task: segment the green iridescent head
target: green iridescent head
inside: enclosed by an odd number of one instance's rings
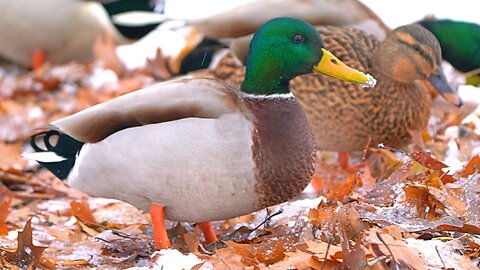
[[[284,17],[273,19],[264,24],[255,34],[251,42],[246,64],[246,74],[245,79],[242,85],[242,91],[253,94],[267,95],[271,94],[290,93],[289,81],[297,76],[313,72],[326,74],[326,75],[349,81],[367,84],[371,84],[373,78],[347,66],[325,49],[321,37],[314,27],[302,20],[291,18]]]

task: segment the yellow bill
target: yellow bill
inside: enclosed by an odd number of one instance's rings
[[[322,47],[323,55],[319,63],[319,64],[313,67],[313,71],[316,73],[320,73],[336,78],[351,82],[358,83],[362,84],[368,87],[374,87],[377,81],[369,74],[367,74],[352,68],[346,65],[337,58],[330,52]]]

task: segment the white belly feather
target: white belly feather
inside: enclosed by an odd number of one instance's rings
[[[126,129],[112,135],[98,143],[84,145],[66,183],[91,195],[120,199],[130,203],[143,210],[148,210],[152,202],[165,205],[166,219],[193,222],[226,219],[255,211],[254,206],[254,164],[252,158],[252,124],[239,114],[228,114],[219,119],[208,119],[190,118],[169,122]]]

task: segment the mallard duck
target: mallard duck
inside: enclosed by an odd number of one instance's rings
[[[250,34],[256,31],[258,27],[271,18],[283,16],[294,17],[302,19],[313,25],[322,25],[353,26],[369,32],[380,38],[384,38],[386,34],[390,30],[380,18],[376,14],[360,1],[356,0],[343,0],[339,1],[323,0],[295,1],[287,0],[256,0],[229,10],[204,18],[193,20],[187,20],[188,24],[194,26],[199,32],[204,34],[209,38],[217,39],[238,37]]]
[[[370,137],[372,146],[382,143],[390,147],[401,148],[411,141],[410,131],[422,131],[426,128],[431,108],[431,96],[424,86],[432,87],[455,105],[460,106],[461,101],[456,92],[448,85],[441,67],[441,52],[438,42],[430,32],[418,24],[411,24],[394,29],[382,43],[375,37],[360,30],[329,26],[317,27],[326,47],[338,56],[340,60],[357,69],[366,70],[378,79],[377,85],[372,89],[366,90],[360,86],[312,74],[301,76],[291,81],[291,88],[305,112],[314,134],[318,150],[342,152],[341,164],[347,169],[344,152],[364,150]],[[230,55],[220,61],[212,71],[215,78],[238,84],[243,77],[244,72],[239,60]],[[236,46],[237,55],[245,55],[246,47]],[[240,45],[245,44],[246,37],[239,42]]]
[[[312,26],[301,20],[290,18],[277,18],[266,23],[255,33],[250,46],[245,78],[239,89],[223,81],[203,78],[168,81],[131,93],[92,107],[68,117],[52,122],[45,131],[32,136],[31,145],[38,152],[25,155],[35,159],[71,186],[92,195],[120,199],[151,213],[156,247],[165,249],[170,246],[162,219],[200,223],[207,242],[215,241],[216,237],[208,221],[228,219],[258,210],[291,199],[303,190],[312,177],[315,153],[314,140],[303,111],[290,91],[289,81],[299,75],[314,71],[350,81],[371,84],[375,82],[372,77],[346,66],[325,49],[318,33]]]
[[[426,19],[418,22],[418,23],[433,33],[438,40],[442,51],[442,57],[458,70],[462,72],[468,72],[480,68],[480,25],[473,23],[444,19],[442,20],[436,19]]]
[[[473,23],[444,19],[442,20],[436,19],[427,19],[417,22],[433,33],[439,41],[442,51],[442,57],[452,65],[456,69],[462,72],[466,73],[467,83],[476,85],[480,85],[480,25]]]
[[[93,60],[92,47],[95,37],[107,33],[119,44],[128,42],[130,38],[139,36],[123,35],[117,30],[110,19],[109,14],[112,16],[126,10],[145,10],[148,6],[148,0],[139,0],[134,3],[130,0],[118,0],[103,4],[91,1],[67,0],[17,0],[13,1],[0,1],[0,8],[2,12],[0,19],[0,56],[6,59],[20,64],[27,67],[33,66],[38,67],[45,61],[58,64],[63,64],[73,60],[84,62]],[[130,32],[124,32],[124,34],[132,33],[129,27]],[[136,30],[143,29],[139,26]]]
[[[257,0],[217,14],[196,20],[187,20],[187,24],[191,27],[193,32],[198,32],[202,37],[187,41],[188,48],[178,55],[176,61],[180,62],[178,69],[172,68],[182,74],[200,69],[208,68],[212,61],[215,62],[217,55],[222,48],[228,48],[227,43],[236,42],[241,36],[252,34],[261,24],[274,17],[286,16],[300,18],[314,25],[348,26],[368,32],[383,40],[390,30],[376,14],[360,1],[354,0],[331,1],[327,0],[298,1],[293,2],[286,0]],[[248,48],[249,38],[243,45]],[[245,60],[246,53],[238,58]]]

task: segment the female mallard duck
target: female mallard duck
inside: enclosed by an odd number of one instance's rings
[[[0,1],[0,9],[3,13],[0,17],[0,56],[27,67],[33,66],[38,67],[45,60],[53,63],[62,64],[74,60],[84,62],[93,60],[92,46],[96,36],[107,33],[112,36],[117,43],[126,43],[129,37],[120,34],[110,20],[109,14],[113,15],[126,10],[145,10],[149,8],[149,0],[126,0],[110,1],[104,4],[91,1],[65,0],[16,0],[14,1]],[[140,25],[136,30],[141,29]]]
[[[370,137],[373,145],[383,144],[393,147],[402,147],[412,140],[409,131],[422,131],[426,128],[431,108],[431,96],[422,86],[432,86],[455,105],[461,105],[461,101],[454,90],[447,83],[441,67],[441,54],[438,42],[430,32],[418,25],[414,24],[400,27],[391,32],[383,42],[378,41],[374,36],[355,29],[334,27],[317,27],[326,47],[347,64],[357,69],[366,70],[379,81],[374,88],[366,90],[360,86],[312,74],[298,77],[291,82],[292,90],[304,110],[314,135],[318,150],[337,151],[363,151]],[[243,69],[237,60],[230,56],[222,59],[213,71],[215,78],[237,83],[243,78]],[[238,46],[234,48],[239,55],[243,55],[247,49]]]
[[[111,100],[52,123],[46,131],[32,137],[31,144],[37,152],[29,155],[73,187],[92,195],[114,198],[126,201],[143,210],[150,209],[157,248],[166,248],[170,246],[163,223],[163,217],[173,220],[201,223],[208,242],[217,239],[206,221],[228,219],[286,201],[302,191],[312,178],[315,153],[313,138],[303,111],[290,91],[289,81],[299,75],[315,71],[346,80],[369,84],[373,82],[372,77],[346,66],[323,48],[323,43],[317,31],[306,22],[291,18],[278,18],[268,22],[257,31],[252,40],[248,57],[246,75],[240,90],[222,81],[209,79],[184,79],[162,83]]]

